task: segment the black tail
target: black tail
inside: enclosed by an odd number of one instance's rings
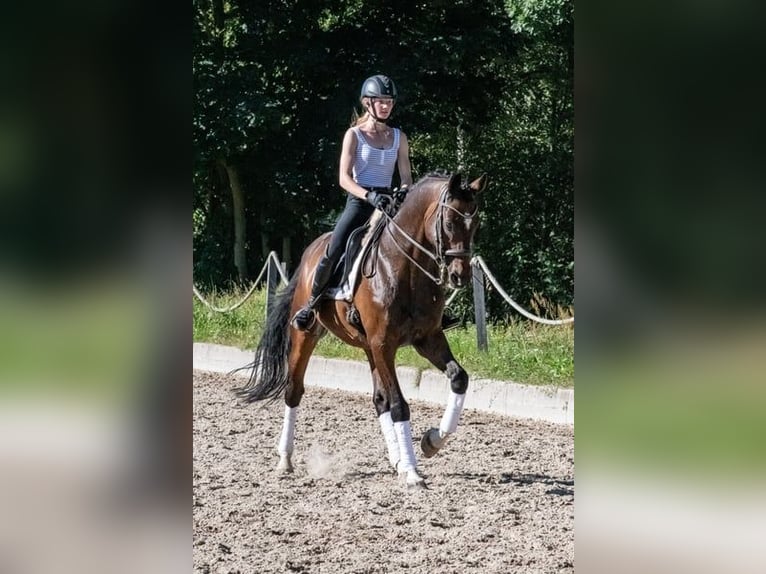
[[[291,349],[291,341],[289,329],[291,303],[297,286],[299,274],[296,270],[286,289],[277,296],[275,307],[270,313],[266,323],[265,328],[255,352],[255,361],[240,369],[253,369],[248,383],[241,388],[237,389],[237,394],[250,402],[268,399],[272,401],[282,396],[289,382],[288,373],[288,359]]]

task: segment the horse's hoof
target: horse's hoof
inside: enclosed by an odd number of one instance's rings
[[[277,466],[277,471],[284,474],[293,473],[294,469],[289,456],[282,455],[279,462]]]
[[[416,470],[410,470],[403,472],[399,472],[399,479],[406,484],[407,487],[418,488],[427,488],[425,481],[417,472]]]
[[[431,428],[423,434],[421,441],[421,449],[425,458],[430,458],[436,454],[441,448],[444,445],[445,439],[440,436],[440,432],[438,428]]]

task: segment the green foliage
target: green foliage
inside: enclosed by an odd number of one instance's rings
[[[215,311],[204,305],[195,296],[193,307],[193,340],[234,346],[244,348],[255,348],[263,328],[265,320],[266,290],[256,290],[244,304],[234,311],[223,313]],[[242,300],[247,292],[238,288],[225,292],[219,292],[213,291],[205,296],[212,305],[221,308],[225,308]]]
[[[197,172],[194,179],[195,189],[201,190],[194,195],[193,212],[193,265],[195,282],[204,287],[222,286],[228,283],[232,278],[230,271],[233,267],[233,254],[230,248],[233,234],[231,223],[231,210],[226,201],[226,194],[214,172],[209,170],[205,172]]]
[[[571,0],[442,0],[426,3],[391,0],[367,3],[356,0],[323,0],[313,3],[251,3],[238,0],[193,0],[195,281],[212,286],[227,286],[235,276],[231,246],[233,242],[231,196],[222,162],[237,168],[245,192],[249,269],[260,269],[270,249],[296,263],[307,244],[331,225],[346,199],[337,184],[340,143],[355,108],[362,79],[377,72],[393,76],[401,93],[391,124],[402,127],[410,138],[414,177],[436,169],[457,170],[459,166],[473,178],[486,171],[490,176],[476,248],[513,298],[525,305],[539,293],[556,305],[573,304],[573,216],[573,4]],[[508,323],[510,308],[490,292],[488,301],[491,320]],[[291,240],[289,253],[281,252],[284,237]]]
[[[513,22],[513,28],[515,32],[545,37],[549,37],[558,29],[566,25],[568,21],[572,19],[573,9],[573,4],[565,0],[505,0],[506,9]]]

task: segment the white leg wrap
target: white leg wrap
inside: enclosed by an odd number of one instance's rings
[[[282,431],[277,450],[280,455],[289,455],[293,452],[295,429],[295,425],[298,409],[298,407],[292,407],[285,406],[285,411]]]
[[[397,468],[399,472],[414,471],[417,464],[412,439],[410,421],[392,423],[393,424],[399,448],[400,459]]]
[[[440,423],[440,428],[439,428],[441,437],[454,433],[457,429],[458,424],[463,408],[466,395],[464,394],[458,394],[451,390],[448,399],[447,405],[443,416]]]
[[[395,467],[400,458],[400,452],[395,429],[392,420],[390,410],[378,416],[382,432],[384,436],[388,451],[388,455],[391,465]]]

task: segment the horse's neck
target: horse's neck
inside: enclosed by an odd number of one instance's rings
[[[409,270],[413,273],[416,280],[421,279],[430,283],[429,276],[439,274],[433,259],[422,250],[425,250],[434,255],[436,250],[430,239],[433,224],[435,220],[434,213],[437,207],[438,196],[434,197],[434,191],[430,189],[416,189],[407,197],[395,219],[396,226],[389,224],[387,231],[383,235],[380,246],[380,252],[384,259],[391,265],[390,272],[397,274]],[[413,242],[417,242],[417,247]]]
[[[396,218],[396,223],[409,235],[423,247],[433,251],[433,246],[428,237],[429,227],[433,219],[433,210],[436,209],[436,201],[429,192],[424,192],[409,198],[409,203],[406,199],[401,208],[400,216]],[[400,245],[404,247],[407,252],[411,254],[413,250],[422,256],[420,250],[406,241],[402,243],[402,238],[397,236]]]

